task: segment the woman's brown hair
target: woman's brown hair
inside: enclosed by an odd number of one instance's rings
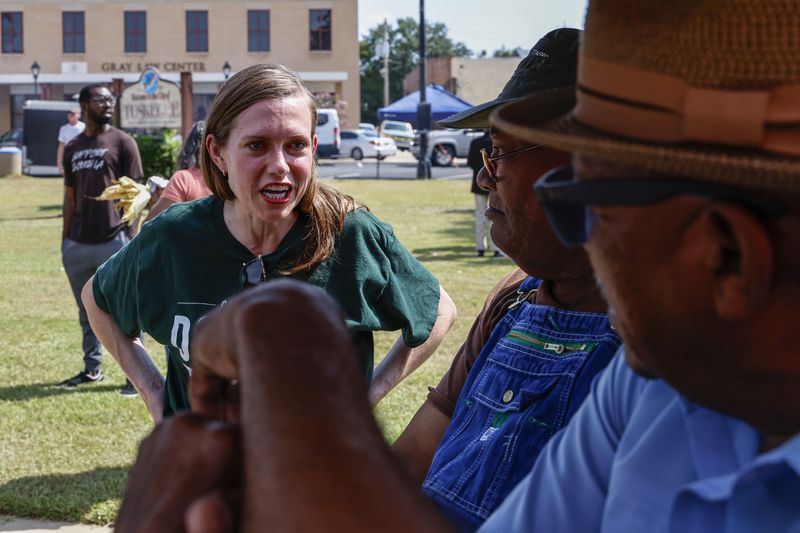
[[[200,154],[200,165],[205,183],[215,195],[226,201],[235,201],[235,196],[228,183],[227,179],[213,161],[206,147],[205,136],[214,135],[217,144],[222,148],[226,144],[237,117],[252,105],[259,101],[299,96],[305,98],[311,112],[311,138],[315,133],[317,111],[315,99],[296,73],[281,65],[271,64],[258,64],[243,69],[226,81],[214,100],[206,122],[205,133]],[[308,186],[296,209],[309,216],[309,230],[304,241],[304,251],[298,262],[280,273],[288,275],[312,268],[331,255],[334,251],[335,239],[342,229],[346,215],[357,207],[352,197],[346,195],[327,185],[319,183],[316,162],[312,168]]]

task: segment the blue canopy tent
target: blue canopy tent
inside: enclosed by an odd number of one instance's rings
[[[427,85],[426,96],[426,101],[431,104],[431,120],[437,121],[472,107],[472,105],[447,91],[441,85]],[[396,120],[412,123],[416,128],[417,118],[417,109],[420,99],[419,91],[415,91],[403,97],[386,107],[378,108],[378,120]]]

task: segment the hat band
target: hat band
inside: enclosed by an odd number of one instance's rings
[[[763,91],[738,91],[693,87],[678,78],[590,58],[583,56],[579,68],[579,86],[574,117],[582,123],[607,132],[643,140],[664,143],[695,142],[754,147],[781,154],[800,155],[800,85],[785,86]]]

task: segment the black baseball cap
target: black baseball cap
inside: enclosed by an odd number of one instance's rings
[[[561,28],[549,32],[538,41],[519,65],[497,98],[450,116],[437,122],[441,126],[449,128],[489,128],[489,113],[502,104],[546,90],[551,98],[561,96],[559,105],[553,106],[559,110],[554,116],[562,113],[565,106],[569,110],[574,104],[579,44],[582,31],[574,28]]]

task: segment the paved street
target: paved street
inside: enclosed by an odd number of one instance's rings
[[[408,152],[401,152],[378,163],[376,159],[372,158],[356,161],[350,158],[334,159],[319,159],[320,174],[322,178],[351,179],[415,179],[417,172],[417,160]],[[450,167],[432,167],[431,172],[433,179],[471,179],[472,171],[466,165],[466,159],[456,159],[456,166]]]

